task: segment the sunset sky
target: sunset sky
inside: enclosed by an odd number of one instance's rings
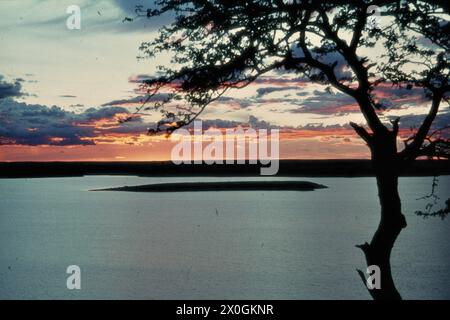
[[[139,91],[139,82],[155,74],[156,66],[168,62],[165,56],[141,60],[137,59],[141,42],[151,40],[161,25],[170,21],[170,17],[122,23],[124,17],[133,15],[134,5],[142,2],[125,0],[77,1],[1,0],[0,6],[0,161],[45,161],[106,160],[113,161],[170,159],[170,151],[175,142],[163,138],[146,136],[146,129],[155,118],[137,118],[121,125],[118,120],[133,112],[145,96]],[[209,106],[200,118],[206,127],[231,128],[241,125],[257,128],[275,128],[280,130],[280,157],[306,159],[347,158],[368,158],[368,149],[348,125],[349,121],[364,122],[353,99],[339,92],[328,93],[323,86],[311,83],[301,77],[277,72],[265,76],[244,89],[231,91],[228,95]],[[386,121],[395,116],[401,116],[402,135],[407,136],[411,128],[417,125],[427,112],[429,104],[421,89],[405,90],[385,85],[377,89],[375,97],[388,108],[381,115]],[[66,27],[67,7],[74,4],[81,7],[81,30],[70,30]],[[450,112],[445,106],[437,119],[436,128],[450,123]],[[375,50],[371,54],[375,56],[380,53]]]

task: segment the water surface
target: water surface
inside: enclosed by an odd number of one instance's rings
[[[225,181],[269,179],[265,178],[151,178],[90,176],[88,177],[32,179],[0,179],[0,298],[33,299],[274,299],[371,299],[354,269],[365,268],[364,255],[355,245],[370,240],[378,224],[379,212],[374,178],[307,178],[303,179],[326,185],[330,188],[306,192],[292,191],[245,191],[161,193],[88,192],[92,189],[144,184],[191,181]],[[414,215],[415,210],[424,208],[426,202],[415,200],[431,191],[431,177],[410,177],[401,179],[400,186],[408,227],[402,233],[393,252],[393,273],[399,290],[406,299],[450,299],[450,220],[423,219]],[[81,267],[81,290],[67,290],[66,285],[66,267],[74,264]],[[450,185],[450,177],[441,177],[438,190],[444,200]],[[296,180],[300,178],[275,178]]]

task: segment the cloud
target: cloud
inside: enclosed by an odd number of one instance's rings
[[[124,108],[120,107],[104,107],[99,109],[97,108],[90,108],[85,111],[81,114],[75,115],[75,119],[80,118],[82,123],[103,119],[109,119],[113,118],[118,114],[124,114],[122,113],[128,114],[128,110]]]
[[[287,86],[283,87],[269,87],[259,88],[257,89],[257,93],[258,97],[275,92],[286,91],[295,90],[299,90],[299,87],[293,86]]]
[[[155,78],[155,76],[144,74],[139,74],[135,75],[131,75],[128,79],[128,82],[131,83],[135,83],[139,84],[143,83],[143,81],[147,80],[151,80]]]
[[[426,114],[411,114],[405,115],[400,117],[400,124],[401,128],[407,129],[409,128],[413,128],[417,129],[422,123],[426,116]],[[433,130],[441,129],[450,126],[450,111],[446,111],[438,114],[433,122],[432,129]],[[393,120],[398,117],[390,116],[389,115],[388,119]]]
[[[307,94],[305,98],[302,98],[306,95],[299,96],[298,99],[297,105],[300,105],[300,107],[288,110],[289,112],[294,113],[310,113],[324,115],[342,115],[350,113],[354,113],[359,112],[359,109],[355,102],[353,98],[347,95],[340,93],[333,94],[323,91],[315,90],[311,93]]]
[[[7,144],[36,145],[73,145],[94,144],[89,141],[83,141],[80,137],[91,137],[93,134],[90,129],[77,126],[73,124],[73,114],[67,112],[56,106],[50,107],[39,105],[30,105],[23,103],[16,102],[11,99],[4,99],[0,101],[0,144]]]
[[[329,115],[343,116],[352,113],[359,113],[359,108],[357,104],[348,104],[346,105],[334,105],[322,106],[318,107],[313,105],[307,105],[303,107],[295,109],[291,109],[290,112],[295,114],[296,113],[306,113],[310,114]]]
[[[2,75],[0,75],[0,99],[2,99],[10,97],[19,97],[25,95],[22,91],[22,87],[21,82],[24,80],[20,79],[16,79],[11,82],[6,81]]]
[[[290,101],[295,105],[299,105],[299,107],[287,110],[292,113],[310,113],[322,115],[345,115],[353,113],[360,113],[360,109],[355,100],[351,97],[340,92],[334,93],[330,93],[326,91],[313,90],[312,92],[305,91],[297,93],[298,99]],[[377,87],[373,92],[374,100],[382,105],[384,111],[403,109],[416,106],[420,106],[429,102],[429,99],[426,97],[422,88],[411,88],[413,89],[400,88],[390,85],[385,84]]]
[[[20,103],[9,98],[0,99],[0,144],[35,145],[55,145],[59,146],[74,145],[91,145],[95,144],[94,138],[103,135],[113,134],[119,132],[143,130],[143,124],[137,121],[133,121],[129,124],[122,126],[116,125],[118,115],[129,113],[126,109],[119,107],[90,108],[82,113],[76,113],[68,111],[56,106],[49,107],[44,105]],[[101,120],[110,120],[104,125],[96,122]]]
[[[425,92],[423,88],[416,87],[410,88],[401,88],[387,84],[381,84],[375,88],[373,94],[378,103],[381,103],[384,108],[388,109],[401,108],[404,106],[417,106],[429,102],[429,98],[426,97]]]

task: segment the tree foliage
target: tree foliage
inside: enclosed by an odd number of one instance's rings
[[[171,58],[171,66],[159,66],[159,76],[143,82],[143,88],[150,96],[136,112],[152,110],[161,112],[162,118],[156,128],[150,129],[150,133],[164,131],[168,133],[193,121],[205,108],[208,104],[222,96],[228,89],[245,87],[262,75],[279,70],[307,77],[311,81],[329,85],[355,99],[366,121],[367,126],[351,123],[356,132],[366,141],[371,148],[387,147],[386,140],[396,140],[401,119],[396,119],[387,125],[381,120],[376,110],[384,108],[374,91],[379,85],[390,85],[408,89],[416,87],[422,88],[431,102],[427,116],[412,136],[405,140],[405,148],[399,152],[393,146],[396,159],[409,161],[421,156],[447,158],[450,154],[448,136],[429,133],[441,105],[449,102],[450,46],[449,2],[437,0],[358,0],[354,1],[344,0],[327,1],[293,0],[240,1],[218,0],[208,1],[158,0],[151,9],[140,5],[136,9],[136,18],[150,18],[167,14],[174,14],[174,22],[160,29],[157,38],[152,41],[142,43],[140,49],[144,57],[154,57],[159,54],[168,54]],[[153,104],[147,102],[162,89],[171,90],[166,99]],[[379,51],[379,55],[368,54]]]

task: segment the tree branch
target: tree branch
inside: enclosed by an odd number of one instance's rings
[[[352,38],[350,44],[350,50],[354,52],[356,52],[362,33],[362,31],[367,22],[367,8],[368,8],[365,4],[364,6],[360,8],[358,19],[356,23]]]
[[[364,127],[360,126],[353,122],[350,122],[350,125],[355,131],[366,143],[370,144],[371,142],[372,136],[368,133]]]
[[[358,88],[354,93],[353,97],[357,100],[359,106],[369,126],[374,133],[383,132],[387,129],[382,123],[375,111],[369,95],[371,90],[371,86],[369,82],[368,71],[356,54],[356,48],[353,49],[333,31],[328,18],[326,12],[321,12],[322,27],[327,37],[335,43],[339,51],[355,74],[358,81]],[[359,40],[360,34],[356,33],[353,37],[358,37],[353,40],[356,44]],[[365,17],[368,13],[364,13]]]
[[[443,96],[442,92],[438,91],[433,94],[432,103],[428,114],[424,120],[422,124],[413,138],[411,143],[406,146],[404,150],[399,153],[400,157],[406,160],[413,160],[419,156],[419,152],[425,140],[439,109],[439,106]]]

